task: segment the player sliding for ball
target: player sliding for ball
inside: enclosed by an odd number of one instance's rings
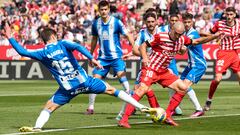
[[[3,34],[8,38],[10,43],[13,47],[20,55],[32,58],[37,60],[47,67],[54,77],[59,85],[59,88],[47,102],[44,108],[37,119],[34,127],[21,127],[19,130],[22,132],[32,132],[41,131],[43,126],[49,119],[51,114],[60,107],[69,102],[71,99],[80,94],[85,94],[92,93],[99,94],[103,93],[117,97],[124,101],[129,103],[133,105],[137,108],[142,112],[153,113],[156,109],[147,107],[139,103],[126,93],[111,86],[105,82],[97,78],[92,77],[87,75],[86,71],[79,65],[76,59],[72,53],[75,49],[80,52],[85,56],[98,68],[104,68],[93,57],[86,48],[79,44],[65,40],[61,40],[57,41],[57,36],[56,32],[52,29],[46,27],[39,30],[39,34],[42,39],[46,45],[44,48],[36,50],[29,51],[23,48],[11,35],[12,35],[10,26],[6,23]]]

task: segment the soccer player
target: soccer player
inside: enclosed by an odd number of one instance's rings
[[[225,73],[228,68],[232,69],[235,74],[236,72],[239,82],[240,80],[240,66],[239,64],[240,62],[237,51],[237,44],[239,44],[240,28],[240,23],[238,19],[235,19],[236,15],[236,11],[234,7],[227,7],[225,11],[226,20],[221,20],[216,22],[213,27],[210,30],[211,33],[222,32],[220,33],[225,33],[225,37],[221,40],[220,44],[220,49],[217,53],[217,58],[215,68],[215,76],[214,80],[212,80],[209,90],[208,97],[205,104],[204,108],[205,112],[209,110],[212,102],[213,96],[219,84],[222,79],[222,75]]]
[[[113,68],[114,75],[116,75],[119,79],[119,81],[123,86],[127,93],[129,93],[130,89],[130,88],[125,72],[125,64],[123,60],[122,61],[122,56],[123,54],[120,42],[120,36],[121,34],[127,37],[131,45],[132,44],[133,46],[134,42],[133,37],[128,33],[125,27],[122,22],[118,19],[110,15],[109,16],[110,8],[109,2],[108,2],[104,0],[98,3],[99,13],[100,13],[100,17],[93,22],[92,27],[92,36],[91,49],[91,53],[92,55],[96,47],[97,41],[99,41],[100,48],[99,49],[99,53],[98,60],[103,67],[103,69],[94,68],[93,72],[93,76],[96,78],[101,78],[99,79],[105,78],[111,68]],[[87,110],[86,114],[93,114],[94,112],[94,104],[96,96],[96,94],[90,94],[89,97],[89,106]]]
[[[10,43],[13,47],[20,55],[32,58],[37,60],[47,67],[54,77],[59,85],[59,88],[47,102],[44,107],[37,119],[34,127],[23,127],[18,130],[25,132],[41,131],[41,130],[44,125],[49,119],[51,114],[60,107],[69,102],[73,98],[79,94],[93,93],[98,94],[103,93],[115,96],[127,102],[132,104],[142,111],[145,112],[152,110],[139,103],[135,100],[129,95],[123,91],[118,90],[108,84],[97,78],[92,77],[87,75],[86,71],[80,66],[75,58],[72,53],[75,50],[79,51],[89,59],[95,66],[99,68],[103,68],[101,64],[95,60],[91,54],[81,45],[71,41],[63,40],[57,41],[57,35],[55,31],[49,28],[43,28],[40,32],[40,36],[46,45],[45,47],[41,49],[28,51],[21,46],[11,35],[11,29],[7,23],[5,29],[5,35],[9,40]]]
[[[140,50],[142,58],[142,71],[140,79],[140,86],[134,92],[133,98],[139,101],[148,90],[153,83],[159,83],[164,87],[168,87],[176,91],[172,97],[170,101],[169,105],[166,110],[167,117],[165,123],[175,126],[179,125],[171,118],[171,114],[179,104],[183,98],[188,88],[182,80],[178,78],[178,77],[168,70],[169,64],[176,54],[177,53],[183,54],[186,49],[185,45],[195,45],[207,42],[212,40],[216,38],[220,35],[219,33],[205,37],[203,37],[196,39],[191,39],[184,35],[185,30],[184,26],[182,22],[176,22],[173,26],[170,32],[165,32],[159,33],[154,35],[154,38],[145,42],[140,46]],[[119,126],[126,128],[130,128],[131,127],[128,122],[128,119],[134,109],[133,105],[127,104],[125,112],[122,118],[119,122]],[[146,50],[147,46],[151,47],[153,52],[148,56]]]
[[[198,117],[204,115],[204,112],[196,96],[195,92],[191,87],[191,85],[196,84],[201,78],[204,74],[206,70],[207,67],[205,58],[204,57],[202,48],[202,44],[199,44],[194,46],[190,45],[186,48],[188,48],[188,64],[181,75],[180,79],[182,79],[185,84],[186,84],[188,88],[187,93],[188,94],[191,101],[194,105],[196,109],[196,110],[190,117],[195,118],[193,117]],[[193,28],[193,15],[189,13],[186,13],[182,15],[182,19],[185,26],[185,35],[191,38],[191,39],[195,39],[200,38],[200,36],[198,32]]]
[[[196,110],[190,117],[196,117],[200,116],[204,114],[202,110],[203,110],[196,96],[195,91],[191,88],[189,88],[187,93]],[[160,27],[160,30],[163,32],[168,32],[170,31],[172,26],[173,26],[175,22],[179,21],[179,16],[177,14],[174,14],[170,15],[169,21],[169,25],[167,25]],[[174,58],[170,63],[169,68],[174,74],[178,76],[179,75],[177,69],[176,65],[176,61]],[[177,107],[176,108],[174,112],[175,115],[181,115],[182,113],[182,111],[180,107],[179,106]],[[175,91],[171,89],[169,89],[169,90],[170,100]],[[189,36],[188,34],[187,36]]]
[[[141,29],[139,33],[138,34],[137,38],[134,45],[138,47],[137,48],[144,42],[148,40],[153,38],[153,35],[159,32],[160,32],[157,26],[157,18],[155,9],[151,8],[149,8],[145,13],[143,18],[145,25],[146,23],[146,28]],[[160,107],[156,97],[153,90],[151,89],[149,89],[146,93],[147,98],[149,103],[152,108],[156,108]],[[141,70],[140,70],[136,79],[134,89],[138,89],[136,88],[139,86],[140,80],[139,80],[140,78]],[[117,116],[117,120],[119,120],[121,119],[124,112],[125,111],[123,111]],[[133,50],[133,54],[137,55],[135,56],[140,56],[140,52],[138,50],[137,52]],[[129,55],[125,55],[125,59],[126,58],[133,55],[131,54],[127,54]],[[150,53],[151,52],[151,48],[148,48],[148,52]],[[125,109],[121,109],[123,110]]]

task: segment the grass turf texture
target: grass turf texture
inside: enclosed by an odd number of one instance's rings
[[[119,99],[106,95],[98,95],[96,99],[95,111],[95,115],[87,116],[83,114],[88,106],[88,95],[79,95],[68,104],[64,106],[55,112],[53,114],[48,122],[44,127],[45,130],[64,129],[68,129],[63,131],[43,133],[38,134],[71,134],[94,135],[104,134],[105,135],[121,135],[128,134],[135,135],[153,134],[184,135],[188,134],[201,135],[216,135],[214,134],[235,135],[240,134],[240,107],[239,103],[240,97],[240,91],[238,82],[221,82],[216,93],[213,102],[212,110],[206,113],[206,118],[196,119],[181,119],[188,117],[194,110],[193,106],[186,95],[181,105],[184,115],[175,117],[178,121],[181,127],[173,127],[166,125],[148,123],[142,124],[135,124],[139,122],[149,122],[150,120],[145,117],[145,114],[138,113],[130,118],[130,122],[132,125],[132,129],[123,129],[115,126],[117,123],[115,119],[116,116],[121,107],[122,103]],[[44,104],[55,91],[58,87],[54,81],[0,81],[0,124],[1,122],[0,134],[4,134],[17,133],[20,126],[34,126],[36,118],[37,118]],[[193,87],[198,96],[201,105],[204,105],[210,83],[210,81],[203,82],[203,81]],[[168,104],[168,91],[157,84],[153,86],[159,102],[163,108],[166,108]],[[107,81],[112,85],[122,90],[122,88],[118,81]],[[216,115],[227,115],[230,114],[239,114],[235,116],[227,116],[213,117]],[[147,98],[142,98],[141,103],[148,105]],[[129,82],[133,85],[133,80]],[[87,127],[89,126],[97,126],[95,127]]]

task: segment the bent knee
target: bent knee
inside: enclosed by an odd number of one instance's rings
[[[106,89],[105,93],[110,94],[110,95],[114,94],[114,93],[116,89],[113,87],[109,85]]]
[[[137,95],[142,96],[146,93],[147,93],[149,87],[145,85],[141,85],[134,91]]]

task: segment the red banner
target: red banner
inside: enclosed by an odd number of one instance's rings
[[[18,54],[11,46],[0,46],[0,60],[26,60],[30,58],[23,57]],[[218,45],[208,44],[204,45],[203,46],[204,55],[207,59],[211,60],[212,59],[216,59],[216,54],[218,49]],[[131,52],[131,46],[130,46],[127,44],[123,44],[122,47],[123,49],[124,47],[123,52],[125,54],[127,54]],[[37,49],[42,48],[45,46],[41,45],[28,45],[24,47],[27,49]],[[82,54],[76,51],[74,51],[75,58],[76,57],[78,60],[85,59],[87,58],[82,55]],[[187,59],[187,53],[183,55],[178,55],[177,54],[176,59]],[[98,54],[98,50],[99,48],[97,47],[94,53],[95,59],[97,55]],[[85,47],[89,50],[91,48],[88,46]]]

